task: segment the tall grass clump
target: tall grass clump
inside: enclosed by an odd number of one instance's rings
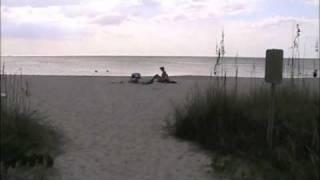
[[[176,137],[194,142],[210,152],[213,156],[212,161],[212,166],[216,171],[228,174],[232,173],[237,174],[239,167],[248,166],[248,171],[240,176],[267,178],[286,179],[319,179],[319,132],[320,128],[319,101],[319,92],[312,92],[305,86],[300,86],[288,83],[277,88],[275,95],[275,118],[272,132],[273,134],[273,145],[271,148],[267,141],[268,118],[270,113],[271,95],[269,88],[263,87],[253,89],[251,92],[247,93],[238,94],[237,87],[227,91],[225,83],[215,83],[204,91],[197,89],[191,93],[184,104],[175,107],[173,115],[173,120],[169,125],[170,130]]]
[[[28,83],[23,81],[22,76],[12,75],[6,75],[1,72],[1,139],[0,143],[1,151],[1,178],[6,179],[16,179],[20,178],[27,179],[44,179],[44,171],[52,168],[54,164],[54,157],[61,152],[61,143],[62,137],[58,131],[46,121],[46,117],[44,116],[38,111],[32,108],[29,98],[30,94]]]

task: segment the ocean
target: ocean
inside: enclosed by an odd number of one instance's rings
[[[214,75],[213,71],[217,57],[175,57],[137,56],[2,56],[1,59],[2,69],[4,65],[5,74],[41,75],[61,75],[84,76],[129,76],[133,73],[137,72],[144,76],[153,76],[154,74],[161,73],[159,67],[164,66],[170,76],[183,76],[187,75],[200,76],[207,76]],[[220,64],[216,67],[216,75],[232,77],[236,76],[241,77],[264,77],[265,71],[265,58],[224,57]],[[319,69],[319,59],[301,59],[295,61],[294,76],[297,77],[312,77],[312,74],[315,69]],[[283,65],[283,77],[290,77],[292,73],[290,59],[285,59]]]

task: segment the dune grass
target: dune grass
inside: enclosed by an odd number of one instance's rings
[[[51,168],[54,164],[54,157],[62,152],[61,149],[62,137],[60,132],[46,121],[46,117],[36,110],[31,107],[29,98],[30,94],[28,83],[23,81],[22,76],[13,75],[9,76],[2,73],[1,76],[1,92],[3,93],[1,99],[1,139],[0,143],[1,151],[1,177],[4,179],[15,179],[12,177],[19,177],[16,173],[22,171],[14,171],[22,168],[28,172],[31,172],[27,175],[33,178],[31,179],[36,179],[33,173],[35,173],[34,168],[39,167]],[[24,179],[28,179],[24,174]]]
[[[169,128],[172,134],[181,139],[188,140],[196,143],[212,154],[212,166],[216,172],[226,175],[245,177],[287,179],[319,179],[319,132],[320,128],[319,101],[319,91],[315,92],[311,92],[306,86],[297,86],[295,83],[284,85],[278,88],[275,94],[275,118],[274,125],[272,129],[273,139],[273,146],[271,147],[267,140],[268,119],[270,112],[271,94],[268,88],[255,88],[250,93],[238,95],[237,90],[237,85],[235,84],[234,89],[230,91],[226,89],[225,82],[218,81],[203,92],[196,88],[190,95],[185,103],[175,107],[174,118],[169,124]],[[247,171],[238,175],[239,167],[244,167],[248,166]]]

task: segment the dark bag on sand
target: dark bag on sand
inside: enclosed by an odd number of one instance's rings
[[[139,79],[141,79],[141,74],[139,73],[132,73],[131,76],[131,78],[129,82],[138,83]]]
[[[139,73],[132,73],[131,76],[132,79],[140,79],[141,78],[141,74]]]

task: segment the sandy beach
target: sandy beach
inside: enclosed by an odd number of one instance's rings
[[[55,165],[59,173],[56,179],[71,180],[122,180],[126,179],[135,180],[178,180],[221,179],[212,172],[208,155],[193,145],[187,142],[182,142],[168,135],[165,129],[166,119],[170,118],[174,105],[183,103],[191,89],[195,87],[204,88],[209,85],[210,77],[194,77],[190,76],[180,77],[172,77],[178,84],[166,84],[156,83],[149,85],[127,83],[128,77],[43,76],[26,76],[23,78],[30,83],[32,105],[48,116],[48,120],[63,132],[67,140],[63,148],[65,152],[57,157]],[[263,79],[256,79],[238,78],[240,92],[246,92],[255,86],[266,85]],[[319,79],[304,79],[307,85],[318,91]],[[231,86],[234,79],[228,77],[227,86]]]

